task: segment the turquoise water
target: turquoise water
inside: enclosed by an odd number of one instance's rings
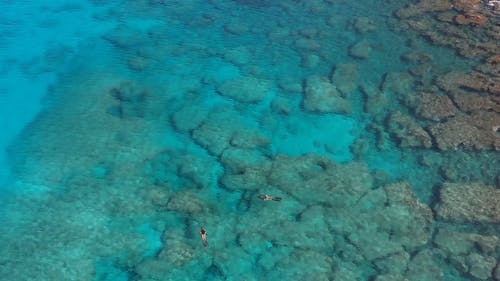
[[[466,6],[463,1],[278,1],[254,0],[114,1],[2,1],[0,16],[0,161],[1,205],[0,280],[378,280],[500,280],[500,214],[499,97],[498,5],[489,0]],[[486,23],[461,24],[460,16],[487,16]],[[208,248],[200,238],[200,228],[206,229]],[[261,200],[258,195],[269,195],[282,200]]]

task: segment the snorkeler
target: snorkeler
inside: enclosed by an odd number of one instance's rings
[[[263,195],[261,194],[257,196],[259,197],[258,198],[265,201],[280,201],[283,199],[280,197],[275,197],[265,194],[267,195]]]
[[[208,247],[207,234],[206,230],[202,227],[201,226],[200,231],[202,242],[204,247]]]

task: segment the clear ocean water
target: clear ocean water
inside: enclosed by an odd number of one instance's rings
[[[500,2],[492,1],[442,0],[438,1],[254,0],[97,0],[18,1],[0,0],[0,280],[140,280],[310,280],[369,281],[500,280]]]

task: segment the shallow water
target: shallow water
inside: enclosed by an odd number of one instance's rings
[[[500,280],[499,133],[499,7],[461,1],[267,1],[263,0],[205,1],[83,1],[1,2],[0,43],[0,147],[0,179],[2,183],[0,280],[474,280]],[[208,248],[200,240],[200,227],[207,230]],[[258,199],[261,194],[280,197],[281,201]]]

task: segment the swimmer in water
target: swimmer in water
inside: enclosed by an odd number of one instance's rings
[[[202,242],[204,247],[208,247],[207,234],[206,230],[202,227],[201,226],[200,231]]]
[[[267,195],[263,195],[261,194],[257,196],[259,197],[258,198],[265,201],[280,201],[283,199],[280,197],[275,197],[265,194]]]

